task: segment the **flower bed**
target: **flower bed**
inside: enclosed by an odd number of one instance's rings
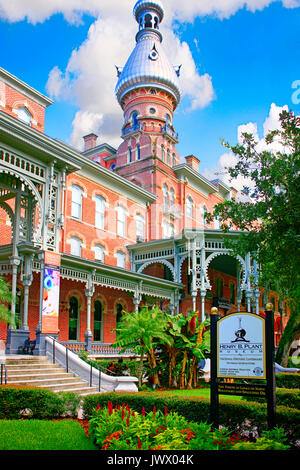
[[[86,431],[95,444],[102,450],[221,450],[286,450],[290,448],[286,443],[287,439],[283,430],[278,428],[272,431],[264,431],[260,437],[254,439],[230,432],[227,428],[213,429],[208,423],[188,421],[182,416],[175,412],[169,412],[166,406],[163,413],[154,407],[152,411],[147,413],[143,407],[142,412],[138,413],[130,408],[128,404],[114,405],[110,400],[104,408],[99,405],[94,409]]]

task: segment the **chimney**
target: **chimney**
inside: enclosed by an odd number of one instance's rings
[[[238,191],[233,187],[231,187],[231,192],[233,201],[234,200],[236,200]]]
[[[185,157],[186,163],[187,165],[196,171],[199,172],[199,168],[200,160],[196,157],[194,155],[190,155]]]
[[[84,141],[84,151],[87,151],[92,149],[96,147],[96,144],[98,136],[93,133],[92,133],[83,137]]]

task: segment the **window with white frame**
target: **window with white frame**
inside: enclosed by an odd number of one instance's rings
[[[77,256],[81,257],[82,249],[82,240],[77,237],[73,237],[70,239],[71,251],[71,255]]]
[[[94,248],[95,254],[95,260],[99,261],[103,263],[104,263],[104,258],[105,250],[103,246],[99,244],[96,244]]]
[[[137,145],[137,160],[140,160],[141,158],[141,150],[140,145]]]
[[[100,229],[104,229],[105,227],[105,200],[104,198],[100,196],[96,196],[96,202],[95,221],[95,226]]]
[[[164,163],[165,157],[165,150],[163,144],[161,147],[161,158]]]
[[[167,153],[167,164],[170,165],[170,157],[171,159],[170,155],[170,151],[168,148]]]
[[[76,185],[72,185],[72,204],[71,213],[72,217],[74,217],[78,219],[81,219],[82,215],[82,205],[83,191],[80,187]]]
[[[175,233],[174,229],[174,225],[168,222],[163,222],[162,226],[163,228],[163,238],[169,238],[174,237],[174,233]]]
[[[214,220],[214,229],[218,230],[219,228],[220,230],[220,222],[219,217],[215,217]]]
[[[32,116],[28,109],[24,106],[20,107],[17,110],[18,119],[25,123],[29,125],[32,123]]]
[[[131,163],[132,161],[132,150],[130,147],[128,150],[128,163]]]
[[[206,226],[207,222],[206,217],[207,209],[205,205],[204,204],[201,208],[201,212],[202,222],[203,226]]]
[[[170,190],[169,197],[170,205],[170,209],[173,213],[174,210],[175,202],[175,197],[174,190],[172,187]]]
[[[125,207],[119,206],[117,208],[117,234],[120,236],[125,237],[126,235],[126,209],[124,208]]]
[[[142,240],[144,239],[145,223],[143,216],[142,216],[139,214],[137,214],[136,217],[136,234],[137,238],[141,239]]]
[[[191,197],[187,197],[186,202],[186,216],[190,218],[193,218],[193,201]]]
[[[117,266],[121,268],[125,268],[125,266],[126,256],[124,252],[120,251],[118,251],[117,254]]]
[[[167,185],[164,184],[163,187],[163,210],[166,211],[169,209],[169,204],[168,189]]]

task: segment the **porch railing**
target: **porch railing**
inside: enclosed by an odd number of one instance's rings
[[[122,348],[113,348],[110,344],[102,343],[92,343],[91,350],[91,355],[101,355],[108,356],[117,355],[121,357],[127,356],[131,356],[136,355],[132,352],[132,348],[122,352]],[[67,348],[75,353],[86,350],[86,342],[75,342],[68,341],[59,343],[63,345]]]

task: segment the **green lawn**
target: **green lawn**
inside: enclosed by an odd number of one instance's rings
[[[70,420],[54,421],[28,420],[0,420],[0,450],[91,450],[97,449],[87,437],[79,422]]]
[[[186,389],[182,390],[170,390],[159,393],[163,393],[170,394],[182,397],[191,397],[210,398],[210,387],[205,387],[203,388],[187,390]],[[220,395],[221,400],[235,400],[240,401],[243,397],[231,395],[233,396]]]

